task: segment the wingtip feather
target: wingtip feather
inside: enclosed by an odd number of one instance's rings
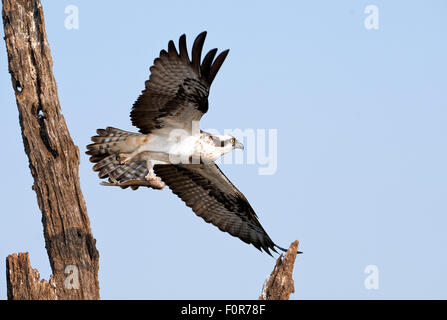
[[[171,39],[168,43],[168,52],[170,56],[178,56],[178,54],[174,43]]]
[[[221,52],[214,61],[211,67],[209,77],[209,83],[211,84],[216,76],[218,72],[226,58],[229,52],[229,49],[228,49]]]
[[[195,71],[200,75],[200,69],[201,55],[204,43],[207,33],[206,31],[202,31],[196,38],[193,44],[192,53],[192,65]]]
[[[185,61],[190,62],[188,53],[187,48],[186,35],[184,34],[182,34],[179,39],[179,49],[180,57],[185,60]]]

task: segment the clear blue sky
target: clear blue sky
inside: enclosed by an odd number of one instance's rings
[[[100,256],[101,298],[164,299],[249,299],[258,297],[265,277],[272,271],[275,260],[204,222],[167,189],[161,192],[145,189],[134,191],[101,187],[84,151],[96,129],[110,125],[133,131],[128,115],[132,104],[142,90],[152,62],[168,41],[186,33],[189,43],[201,31],[208,30],[205,48],[232,49],[212,87],[209,112],[203,119],[202,128],[278,129],[278,166],[275,175],[258,175],[259,165],[223,165],[222,169],[251,202],[265,228],[276,243],[286,247],[297,238],[304,254],[298,258],[294,271],[296,299],[320,298],[331,299],[447,298],[446,214],[447,172],[447,84],[446,1],[283,1],[279,3],[271,1],[133,1],[123,7],[117,1],[43,1],[47,29],[63,113],[73,138],[81,151],[80,178]],[[0,219],[0,298],[6,298],[4,257],[13,252],[30,251],[32,265],[47,279],[50,272],[42,231],[41,219],[21,138],[14,95],[7,69],[6,50],[2,39],[0,54],[0,98],[2,109],[0,131],[2,138],[2,212]],[[366,6],[373,4],[379,8],[379,30],[367,30],[364,25]],[[367,290],[364,285],[366,265],[376,265],[379,270],[379,290]],[[67,30],[64,25],[66,5],[79,7],[79,30]]]

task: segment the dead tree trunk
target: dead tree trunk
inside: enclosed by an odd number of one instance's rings
[[[287,251],[283,259],[283,254],[277,259],[276,264],[270,276],[266,280],[263,287],[261,295],[259,296],[259,300],[288,300],[291,293],[294,293],[294,282],[292,277],[295,260],[298,252],[298,245],[299,243],[296,239],[291,245]]]
[[[56,84],[52,71],[52,60],[45,30],[43,10],[39,0],[4,0],[2,13],[10,74],[19,112],[19,118],[25,151],[29,159],[29,165],[34,181],[33,189],[36,193],[39,207],[41,211],[45,242],[53,274],[48,282],[39,279],[39,273],[31,268],[28,253],[7,256],[7,283],[8,299],[99,299],[98,264],[99,256],[91,230],[85,202],[80,187],[78,168],[80,159],[79,150],[72,141],[60,108]]]

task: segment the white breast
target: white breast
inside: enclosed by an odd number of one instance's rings
[[[210,137],[203,134],[197,143],[197,147],[196,152],[201,156],[203,160],[208,161],[214,161],[216,160],[222,155],[220,149],[216,147],[214,143]]]
[[[214,161],[220,157],[221,155],[211,139],[207,136],[202,134],[200,135],[185,135],[185,131],[180,131],[177,133],[173,131],[168,134],[164,132],[160,134],[152,133],[149,140],[142,146],[141,151],[155,152],[164,153],[172,156],[173,162],[178,163],[178,158],[185,159],[184,161],[189,161],[190,157],[199,158],[210,161]]]

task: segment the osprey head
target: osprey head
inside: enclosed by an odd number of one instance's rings
[[[234,137],[230,135],[212,135],[211,137],[213,141],[215,146],[220,149],[222,155],[231,151],[234,149],[244,149],[244,145]]]

